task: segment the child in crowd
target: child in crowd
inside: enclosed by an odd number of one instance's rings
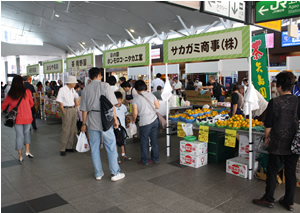
[[[123,96],[121,92],[118,91],[114,93],[117,99],[118,103],[118,104],[115,105],[116,113],[116,114],[120,121],[120,125],[126,128],[125,119],[125,118],[128,114],[128,112],[126,106],[122,104],[122,102]],[[126,156],[125,151],[125,147],[123,146],[121,146],[121,153],[122,151],[121,158],[123,160],[132,160],[132,158]],[[120,165],[121,161],[120,158],[118,158],[118,162]],[[124,145],[126,145],[126,140],[124,140]],[[118,151],[118,145],[117,148],[117,153]],[[124,136],[125,138],[125,135]]]

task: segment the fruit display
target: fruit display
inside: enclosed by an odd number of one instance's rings
[[[235,115],[231,118],[235,121],[237,121],[244,120],[244,119],[243,115],[236,115],[238,114]]]
[[[229,114],[229,111],[225,109],[226,110],[221,111],[220,114],[223,115]]]

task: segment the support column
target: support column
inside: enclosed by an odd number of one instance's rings
[[[16,56],[16,63],[17,75],[20,75],[20,57],[18,56]]]
[[[5,61],[5,82],[8,83],[8,61]]]

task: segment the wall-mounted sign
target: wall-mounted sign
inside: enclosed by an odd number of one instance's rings
[[[151,49],[151,59],[160,59],[160,48],[154,48],[156,49]]]
[[[106,51],[103,52],[103,66],[104,68],[123,67],[138,66],[149,65],[150,61],[150,44],[148,43],[146,44],[137,45],[123,48],[122,48]]]
[[[86,71],[87,71],[94,66],[94,57],[93,53],[89,54],[75,57],[67,58],[66,60],[67,68],[67,72],[74,76],[78,76],[80,74],[85,75]]]
[[[27,66],[27,75],[31,76],[32,75],[39,75],[39,64],[34,64],[36,65]]]
[[[298,38],[292,38],[288,36],[288,31],[286,31],[282,32],[281,39],[281,45],[282,47],[295,46],[299,46],[300,44],[300,30],[298,30]]]
[[[245,2],[243,1],[236,1],[232,0],[234,1],[203,1],[201,6],[200,11],[206,13],[224,17],[229,19],[233,19],[241,22],[245,22]]]
[[[164,63],[174,63],[192,61],[210,60],[219,59],[231,58],[248,57],[250,56],[250,26],[244,26],[246,27],[233,28],[225,30],[217,31],[206,33],[188,36],[174,39],[164,40],[163,45],[164,51]]]
[[[258,1],[260,2],[256,2],[255,13],[255,22],[263,22],[267,21],[276,20],[294,17],[300,16],[300,1]]]
[[[62,73],[63,71],[63,60],[57,60],[55,61],[47,62],[43,62],[43,72],[44,74],[57,73]]]

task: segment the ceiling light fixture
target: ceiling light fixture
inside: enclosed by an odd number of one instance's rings
[[[84,45],[85,45],[85,42],[80,42]]]
[[[130,32],[134,33],[135,31],[132,29],[130,29]]]
[[[57,14],[55,14],[55,17],[59,17],[59,15]]]

